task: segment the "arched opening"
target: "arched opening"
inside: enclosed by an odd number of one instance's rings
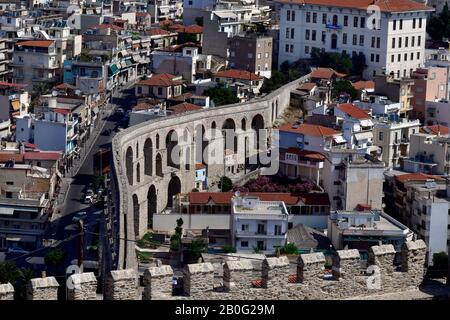
[[[331,48],[333,49],[337,49],[337,46],[338,38],[336,34],[332,34],[331,39]]]
[[[160,147],[160,139],[159,134],[156,134],[156,148],[159,149]]]
[[[135,238],[138,238],[139,236],[139,229],[140,215],[140,211],[138,198],[136,194],[133,194],[132,198],[133,204],[133,210],[134,226],[134,230]]]
[[[190,148],[188,147],[186,148],[185,161],[185,170],[190,170],[190,161],[191,163],[190,154]]]
[[[334,26],[337,26],[338,24],[338,16],[337,15],[333,15],[333,17],[332,22]]]
[[[226,119],[222,127],[222,130],[225,130],[225,138],[224,149],[228,149],[233,150],[236,154],[237,152],[237,136],[235,132],[236,130],[236,126],[234,120],[230,118],[229,118],[227,119]]]
[[[148,223],[148,227],[151,228],[152,226],[153,216],[157,211],[157,196],[156,189],[154,185],[151,185],[148,191],[147,196],[147,209]]]
[[[139,142],[137,142],[136,145],[136,158],[139,158]]]
[[[125,157],[126,167],[126,173],[128,181],[128,182],[131,186],[133,183],[133,151],[131,147],[131,146],[127,148],[127,149]]]
[[[144,174],[149,176],[153,175],[153,147],[152,140],[149,138],[145,141],[144,146]]]
[[[168,187],[167,207],[170,208],[173,206],[173,197],[177,194],[181,192],[181,182],[180,180],[177,176],[173,176],[170,181]]]
[[[155,158],[156,166],[156,175],[160,177],[163,177],[162,162],[162,158],[160,154],[158,153]]]
[[[259,164],[259,154],[261,150],[259,149],[263,146],[260,146],[260,141],[262,140],[264,141],[265,136],[263,131],[264,127],[264,118],[259,114],[258,114],[253,117],[251,125],[252,129],[256,132],[254,136],[256,140],[256,143],[254,143],[254,146],[256,146],[257,155],[258,155],[257,161]],[[262,136],[260,135],[263,134]]]
[[[195,131],[195,135],[194,139],[195,145],[195,163],[201,163],[206,164],[207,162],[205,151],[208,145],[208,141],[205,136],[205,127],[200,124],[196,126]]]
[[[241,129],[244,131],[246,131],[246,119],[244,118],[242,118],[241,123]]]
[[[172,130],[167,134],[165,144],[166,142],[167,160],[167,166],[173,167],[179,169],[180,160],[179,157],[180,152],[179,152],[178,148],[176,148],[178,144],[178,137],[175,131],[176,130]]]
[[[215,138],[216,134],[216,123],[214,120],[211,124],[211,137],[214,138]]]
[[[136,178],[138,184],[140,181],[140,163],[137,163],[136,168]]]

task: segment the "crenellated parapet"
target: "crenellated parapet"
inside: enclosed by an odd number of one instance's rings
[[[260,299],[339,299],[399,292],[418,288],[424,278],[426,250],[426,244],[421,240],[405,243],[400,252],[396,252],[391,245],[372,246],[369,251],[369,265],[366,269],[361,263],[359,251],[355,250],[338,250],[333,256],[332,270],[325,270],[326,259],[323,253],[300,254],[296,263],[291,261],[285,256],[263,259],[262,269],[257,270],[249,259],[226,261],[223,265],[223,279],[214,279],[215,268],[211,263],[190,264],[185,267],[183,281],[185,293],[181,296],[172,296],[173,270],[167,265],[147,269],[144,274],[144,285],[142,299],[180,299],[187,300],[207,299],[218,300],[247,299],[251,300]],[[106,280],[104,300],[133,300],[140,299],[136,271],[132,269],[111,271]],[[68,300],[96,299],[96,280],[93,273],[83,273],[70,276],[74,287],[68,291]],[[54,277],[32,279],[28,285],[28,300],[57,300],[58,284]],[[14,289],[11,284],[0,284],[0,300],[13,299]],[[291,272],[296,269],[297,273],[296,282]]]

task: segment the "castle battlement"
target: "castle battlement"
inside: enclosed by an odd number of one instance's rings
[[[262,261],[262,270],[255,270],[250,260],[228,261],[224,262],[222,285],[218,285],[214,275],[215,269],[211,263],[188,264],[184,270],[183,282],[185,295],[181,296],[172,296],[173,269],[167,265],[147,269],[144,274],[144,286],[142,299],[147,300],[158,299],[191,300],[202,299],[217,300],[240,299],[244,300],[261,299],[343,299],[351,297],[375,295],[417,289],[423,280],[425,269],[426,245],[423,239],[405,243],[400,253],[401,259],[399,265],[395,265],[395,251],[392,245],[372,246],[369,251],[369,265],[367,269],[361,269],[359,250],[338,250],[333,257],[332,274],[325,275],[325,257],[323,253],[300,254],[296,263],[296,274],[292,274],[292,263],[286,256],[267,258]],[[105,299],[109,300],[140,299],[137,272],[133,269],[111,271],[106,280]],[[85,300],[96,299],[96,279],[92,273],[72,274],[74,289],[69,290],[68,300]],[[28,299],[35,300],[56,299],[58,284],[54,277],[32,279],[30,282]],[[13,299],[13,289],[10,284],[1,284],[0,289],[0,299]]]

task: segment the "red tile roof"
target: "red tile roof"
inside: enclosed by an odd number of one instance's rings
[[[24,144],[25,148],[33,149],[37,149],[37,145],[29,142],[25,142]]]
[[[143,80],[139,81],[138,84],[143,85],[153,86],[157,86],[168,87],[174,85],[181,85],[183,81],[176,80],[172,80],[177,77],[176,76],[169,74],[155,74],[150,77],[150,78]]]
[[[28,86],[29,85],[25,84],[13,83],[0,81],[0,87],[18,88],[24,88]]]
[[[157,28],[153,28],[155,29],[150,29],[145,31],[146,35],[152,36],[161,35],[167,35],[170,33],[166,30],[161,29]]]
[[[299,90],[303,90],[310,91],[314,89],[317,85],[314,83],[313,83],[307,82],[309,83],[304,83],[300,85]]]
[[[201,163],[197,163],[195,166],[196,170],[198,170],[206,168],[206,165]]]
[[[28,40],[26,41],[20,41],[15,44],[19,46],[38,47],[50,47],[54,42],[54,40]]]
[[[286,205],[293,205],[302,202],[306,205],[321,205],[325,206],[330,205],[329,198],[327,193],[311,193],[295,195],[287,193],[266,193],[251,192],[247,193],[241,193],[241,196],[249,195],[258,197],[261,201],[284,201]],[[231,204],[231,198],[236,194],[233,192],[190,192],[188,195],[190,204],[197,205],[205,204],[211,201],[219,205],[227,205]]]
[[[448,135],[450,132],[449,127],[441,125],[431,125],[433,126],[428,126],[424,127],[424,131],[430,134],[439,135],[437,134],[444,135]]]
[[[170,26],[169,25],[169,29],[175,31],[179,33],[183,33],[198,34],[203,33],[203,27],[196,24],[191,25],[187,26],[179,24],[175,24]]]
[[[56,161],[61,158],[62,154],[59,152],[52,152],[42,151],[39,151],[35,152],[25,152],[24,155],[24,159],[27,160],[51,160]]]
[[[400,182],[415,181],[425,181],[430,179],[439,180],[444,180],[444,179],[438,176],[431,175],[427,174],[419,173],[411,173],[409,174],[397,175],[395,176],[396,180]]]
[[[23,154],[18,153],[14,152],[9,152],[7,153],[0,153],[0,163],[3,163],[10,160],[13,160],[18,163],[23,163]]]
[[[337,135],[342,133],[333,129],[318,125],[311,124],[305,123],[301,124],[298,128],[293,128],[291,123],[287,123],[279,127],[279,131],[296,133],[313,136],[322,136],[320,137],[332,136]]]
[[[357,90],[371,89],[375,89],[375,82],[373,81],[359,81],[352,83],[353,87]]]
[[[333,76],[335,76],[339,78],[342,78],[346,76],[346,74],[340,73],[331,68],[318,68],[312,71],[310,76],[311,78],[324,79],[330,80]]]
[[[202,107],[198,106],[197,105],[185,102],[169,107],[170,108],[167,108],[175,113],[181,113],[198,110],[202,109]]]
[[[247,81],[254,80],[259,80],[263,78],[254,73],[244,70],[230,69],[228,70],[220,71],[215,74],[216,77],[229,78],[241,80],[249,80]]]
[[[98,24],[96,25],[90,26],[89,29],[112,29],[118,31],[120,30],[124,30],[125,29],[116,25],[110,24]]]
[[[66,109],[58,108],[53,109],[54,112],[59,113],[64,115],[68,115],[70,112],[70,110]]]
[[[70,84],[66,83],[62,83],[57,85],[53,88],[58,89],[77,89],[75,88],[77,87]]]
[[[338,104],[336,108],[337,108],[349,116],[354,119],[366,119],[371,118],[371,117],[368,112],[358,107],[351,103],[346,103],[342,104]]]
[[[382,12],[393,12],[416,11],[433,11],[434,9],[412,0],[344,0],[276,0],[276,2],[288,4],[299,4],[301,5],[308,4],[326,6],[348,8],[353,8],[362,10],[366,11],[370,5],[375,5],[379,7]]]
[[[323,161],[325,160],[325,156],[319,152],[303,150],[295,147],[289,147],[286,152],[298,155],[301,158],[306,158],[310,159],[314,161]]]

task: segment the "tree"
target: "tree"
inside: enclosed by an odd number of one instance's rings
[[[439,14],[434,16],[430,18],[427,24],[427,31],[430,37],[435,41],[443,41],[443,38],[450,38],[450,11],[447,3],[443,6],[443,10]]]
[[[66,254],[64,250],[60,248],[50,250],[50,251],[45,255],[44,260],[47,266],[57,267],[61,265],[62,265],[66,257]]]
[[[331,68],[339,72],[349,74],[352,70],[352,66],[353,62],[347,54],[342,54],[334,52],[326,52],[318,48],[313,48],[311,52],[311,62],[315,67]]]
[[[356,55],[354,55],[352,56],[351,63],[351,72],[353,75],[357,75],[361,77],[362,77],[363,72],[367,66],[366,63],[366,59],[364,54],[360,53]]]
[[[201,254],[207,252],[207,243],[201,238],[196,238],[198,239],[193,239],[191,243],[188,246],[188,251],[191,259],[194,260],[199,260],[197,259],[201,257]]]
[[[222,192],[227,192],[233,189],[233,185],[232,181],[229,177],[223,176],[220,181],[218,185]]]
[[[0,284],[8,283],[15,283],[15,282],[20,275],[19,271],[16,266],[14,262],[6,261],[4,262],[0,262]]]
[[[357,99],[357,90],[353,87],[352,83],[346,80],[342,80],[334,83],[332,92],[332,96],[335,98],[340,96],[341,94],[345,93],[351,96],[352,101],[353,100]]]
[[[215,106],[227,105],[228,104],[238,103],[240,101],[239,100],[230,88],[226,87],[221,83],[219,83],[219,85],[215,87],[208,88],[208,89],[204,91],[204,95],[209,96],[212,101],[213,99]]]
[[[236,253],[236,248],[235,248],[230,245],[224,245],[223,248],[224,253]]]
[[[433,256],[433,269],[440,271],[446,271],[448,268],[448,257],[446,252],[440,252],[438,253],[434,253]]]
[[[296,254],[298,250],[297,245],[296,247],[295,243],[288,243],[283,247],[281,249],[281,253],[284,254]]]
[[[177,225],[175,228],[175,233],[171,236],[170,241],[170,246],[171,250],[176,251],[178,251],[181,247],[181,242],[183,230],[182,226],[183,224],[184,223],[182,218],[180,218],[176,220]]]

